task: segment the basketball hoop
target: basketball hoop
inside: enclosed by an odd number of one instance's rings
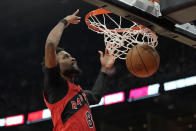
[[[129,22],[131,26],[126,28],[122,27],[122,19],[120,15],[120,18],[119,23],[110,16],[111,12],[104,9],[98,9],[88,13],[85,18],[85,21],[89,29],[100,34],[104,34],[104,39],[105,45],[111,55],[115,56],[116,58],[125,59],[126,59],[126,54],[128,53],[129,49],[138,44],[146,44],[151,46],[155,48],[158,44],[156,33],[142,25],[138,25],[138,24],[132,21]],[[112,23],[116,27],[109,28],[108,25]],[[106,24],[106,19],[110,19],[108,20],[112,21]],[[102,16],[101,15],[103,16],[98,18],[98,16]]]

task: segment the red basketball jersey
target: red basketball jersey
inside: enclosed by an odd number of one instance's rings
[[[53,131],[96,131],[95,127],[91,113],[91,111],[88,104],[88,100],[85,93],[82,90],[79,86],[77,86],[74,84],[67,81],[69,87],[65,87],[65,88],[69,88],[68,91],[67,95],[59,101],[53,104],[49,104],[45,98],[44,96],[44,100],[47,106],[51,112],[52,119],[53,123],[54,126]]]

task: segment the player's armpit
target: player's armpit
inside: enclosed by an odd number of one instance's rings
[[[90,105],[98,104],[101,99],[101,98],[91,91],[89,90],[84,90],[85,94],[86,94]]]

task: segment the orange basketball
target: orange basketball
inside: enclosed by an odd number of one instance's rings
[[[126,57],[126,64],[127,68],[129,71],[130,72],[137,77],[139,77],[143,78],[148,77],[152,75],[157,71],[159,67],[160,59],[159,55],[156,50],[152,47],[148,45],[144,45],[138,44],[130,49]]]

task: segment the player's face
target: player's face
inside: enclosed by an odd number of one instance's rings
[[[81,74],[79,73],[81,72],[77,64],[77,62],[75,58],[74,58],[68,53],[64,51],[60,51],[57,55],[57,61],[60,66],[61,73],[65,76],[69,76]]]

